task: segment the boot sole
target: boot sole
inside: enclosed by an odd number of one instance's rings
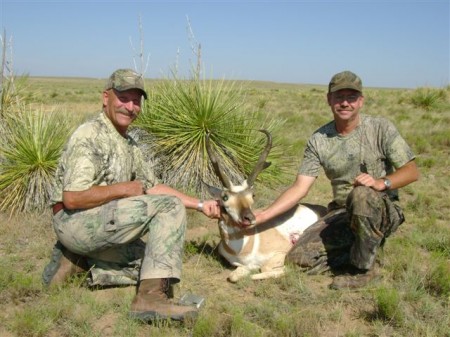
[[[53,278],[59,269],[60,265],[61,257],[62,259],[63,253],[62,251],[63,247],[62,245],[58,240],[54,246],[49,264],[46,265],[43,272],[42,277],[43,284],[48,287],[50,284]]]
[[[334,283],[334,282],[329,285],[329,289],[336,290],[344,290],[346,289],[351,290],[360,289],[373,284],[376,283],[381,280],[381,275],[374,275],[371,279],[364,282],[362,282],[359,285],[356,281],[355,284],[352,284],[351,281],[349,283],[345,284]]]
[[[194,310],[179,315],[175,314],[169,315],[164,315],[160,313],[155,311],[135,312],[129,312],[128,317],[132,319],[140,320],[146,322],[164,320],[183,321],[187,319],[194,319],[198,316],[198,312]]]

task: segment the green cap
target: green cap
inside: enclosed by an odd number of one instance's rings
[[[344,71],[334,75],[331,80],[329,84],[329,88],[328,92],[330,93],[335,92],[339,90],[346,89],[350,89],[362,92],[362,81],[357,75],[350,71]]]
[[[124,91],[132,89],[139,89],[143,94],[146,100],[147,98],[147,94],[144,88],[144,81],[143,76],[130,69],[118,69],[110,76],[105,86],[104,90],[114,89],[118,91]]]

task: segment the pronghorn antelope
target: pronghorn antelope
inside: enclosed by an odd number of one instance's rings
[[[225,175],[211,147],[209,133],[206,138],[206,149],[216,174],[223,185],[223,189],[216,188],[208,185],[209,193],[220,201],[222,209],[221,219],[219,219],[219,228],[221,239],[218,249],[220,254],[227,259],[229,263],[237,268],[228,275],[229,282],[236,282],[256,270],[260,272],[252,275],[252,280],[264,279],[284,275],[284,268],[285,256],[306,228],[318,220],[319,212],[300,204],[278,217],[266,223],[255,226],[255,216],[252,210],[252,206],[254,202],[253,185],[258,174],[270,165],[266,160],[272,146],[272,139],[270,133],[266,130],[259,130],[266,135],[267,139],[266,145],[249,177],[240,185],[233,185],[229,178]],[[319,206],[317,210],[323,211]]]

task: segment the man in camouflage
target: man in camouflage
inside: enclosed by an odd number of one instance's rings
[[[129,69],[119,69],[110,76],[103,91],[103,110],[98,116],[78,127],[67,143],[59,162],[51,201],[53,206],[53,225],[58,240],[53,250],[51,261],[44,269],[43,281],[46,286],[61,285],[71,276],[79,272],[89,272],[90,286],[104,286],[129,284],[137,285],[138,289],[131,305],[131,317],[144,320],[163,319],[181,320],[196,316],[197,310],[193,307],[173,305],[168,298],[168,284],[181,281],[182,257],[186,224],[186,208],[196,209],[211,217],[218,217],[220,210],[215,200],[202,201],[184,194],[159,182],[150,165],[144,161],[143,155],[136,143],[126,131],[141,111],[141,103],[147,97],[142,76]]]
[[[328,214],[306,230],[287,256],[287,260],[306,268],[311,273],[316,273],[331,269],[336,273],[330,288],[334,289],[347,288],[357,288],[365,285],[376,276],[375,265],[377,251],[404,220],[401,208],[394,202],[398,200],[397,189],[416,181],[419,175],[413,152],[392,123],[384,118],[360,114],[364,101],[361,78],[349,71],[344,71],[333,76],[329,84],[327,97],[334,119],[314,132],[307,144],[302,162],[295,182],[268,207],[257,215],[257,223],[262,223],[288,210],[306,196],[322,168],[330,181],[333,193],[333,199],[328,206]]]

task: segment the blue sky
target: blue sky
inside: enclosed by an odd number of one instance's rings
[[[423,86],[442,87],[449,84],[450,62],[450,0],[409,1],[403,0],[375,1],[363,0],[327,1],[323,0],[297,1],[109,1],[104,0],[84,1],[0,0],[0,26],[13,41],[13,67],[17,73],[26,73],[32,76],[68,76],[105,78],[117,68],[128,67],[134,68],[133,59],[135,55],[130,40],[138,51],[140,46],[139,17],[142,21],[144,50],[149,56],[148,67],[145,74],[146,78],[160,78],[168,74],[171,67],[178,66],[181,76],[187,76],[191,64],[196,62],[187,30],[188,18],[196,40],[202,47],[202,59],[205,77],[297,83],[327,84],[333,74],[343,70],[351,70],[360,75],[365,86],[414,88]]]

